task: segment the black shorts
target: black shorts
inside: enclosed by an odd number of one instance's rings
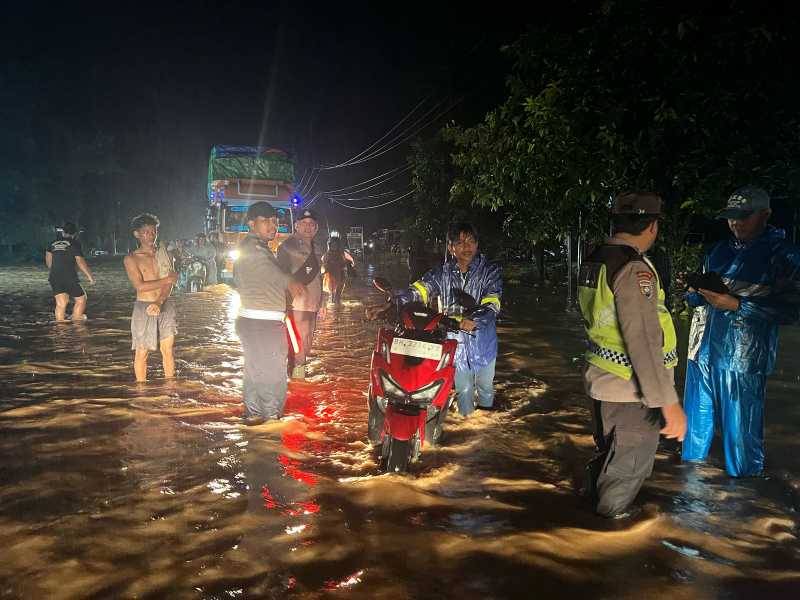
[[[54,296],[60,294],[65,293],[74,298],[80,297],[85,295],[85,291],[82,287],[77,279],[75,280],[50,280],[50,283]]]

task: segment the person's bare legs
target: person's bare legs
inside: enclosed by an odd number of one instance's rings
[[[55,321],[62,321],[66,320],[66,311],[69,300],[69,294],[65,293],[61,293],[54,296],[55,300]]]
[[[87,295],[85,294],[79,297],[75,298],[74,303],[71,319],[74,321],[82,321],[85,317],[85,311],[87,303]]]
[[[160,341],[160,349],[162,356],[162,360],[165,378],[173,378],[175,375],[175,362],[173,350],[174,342],[174,336],[171,336]]]
[[[147,360],[149,352],[148,349],[138,348],[135,350],[134,365],[134,371],[137,382],[145,382],[147,373]]]

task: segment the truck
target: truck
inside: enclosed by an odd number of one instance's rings
[[[360,257],[363,257],[363,249],[364,245],[363,232],[363,227],[350,227],[346,235],[347,247],[353,252]]]
[[[248,231],[246,216],[248,208],[257,201],[268,201],[276,209],[278,218],[278,232],[271,244],[273,251],[277,249],[281,242],[293,233],[293,223],[292,208],[298,203],[294,190],[294,165],[288,154],[280,149],[262,146],[214,145],[211,151],[208,170],[208,203],[206,219],[206,234],[213,240],[222,256],[219,275],[222,281],[231,282],[233,277],[233,265],[237,257],[236,246]]]

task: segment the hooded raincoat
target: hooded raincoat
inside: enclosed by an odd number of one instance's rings
[[[438,299],[443,310],[447,310],[458,305],[454,291],[461,290],[471,295],[482,307],[472,319],[477,323],[474,335],[468,335],[463,332],[452,334],[459,342],[455,357],[455,370],[476,372],[490,363],[497,357],[497,347],[496,318],[500,310],[502,293],[502,280],[500,267],[487,259],[485,255],[478,253],[469,265],[466,273],[461,273],[456,262],[452,259],[430,270],[409,288],[397,294],[402,302],[419,301],[427,304]]]
[[[737,311],[716,310],[697,292],[687,294],[687,302],[695,308],[690,331],[684,406],[688,423],[682,452],[684,460],[694,461],[706,459],[713,438],[715,422],[722,434],[727,472],[733,477],[758,475],[764,468],[763,427],[766,377],[774,367],[777,351],[779,324],[796,321],[800,307],[800,251],[785,240],[785,231],[770,226],[755,240],[744,242],[735,239],[719,242],[710,249],[704,258],[703,272],[717,272],[740,303]]]

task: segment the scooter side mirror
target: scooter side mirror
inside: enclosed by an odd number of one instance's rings
[[[477,302],[474,297],[462,290],[455,290],[454,293],[456,301],[466,310],[473,309],[477,307]]]
[[[373,282],[374,287],[380,291],[389,294],[392,290],[392,286],[390,282],[386,279],[381,277],[376,277]]]

